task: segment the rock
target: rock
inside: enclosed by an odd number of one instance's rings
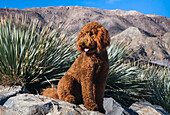
[[[156,64],[168,67],[170,67],[170,61],[168,60],[159,60],[155,61],[150,61],[150,63]]]
[[[136,112],[123,106],[118,103],[112,98],[104,98],[104,105],[103,103],[104,107],[105,111],[106,111],[106,115],[138,115]]]
[[[48,98],[40,95],[26,94],[19,94],[15,96],[10,98],[4,103],[3,108],[0,108],[1,115],[80,115],[78,114],[87,115],[103,115],[103,114],[96,111],[89,111],[84,108],[79,107],[81,106],[76,105],[66,102],[65,102],[61,100]]]
[[[137,102],[133,104],[130,106],[130,110],[131,109],[135,111],[140,115],[170,115],[169,113],[164,110],[161,106],[157,105],[153,105],[148,102]]]
[[[24,93],[28,92],[26,89],[20,86],[12,86],[14,87],[4,86],[0,85],[0,105],[3,105],[7,99],[13,96],[14,96],[19,93]]]
[[[27,93],[23,93],[28,91],[27,90],[19,86],[8,87],[6,86],[0,86],[0,92],[1,98],[0,96],[1,101],[0,110],[0,115],[103,115],[103,114],[97,111],[90,111],[85,108],[83,104],[79,105],[72,104],[58,99],[54,99],[50,98],[40,95],[35,95]],[[103,105],[106,112],[106,115],[137,115],[139,114],[150,115],[151,113],[157,115],[170,115],[170,114],[165,111],[162,107],[157,105],[153,105],[147,102],[137,102],[133,104],[130,108],[128,108],[122,105],[117,102],[112,98],[104,98],[104,102]]]

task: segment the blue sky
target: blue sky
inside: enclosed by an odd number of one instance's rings
[[[62,6],[78,6],[89,7],[93,7],[102,9],[106,9],[110,10],[119,9],[127,11],[134,10],[138,11],[144,14],[156,14],[161,16],[165,16],[170,18],[170,0],[0,0],[0,8],[16,8],[20,9],[36,7],[42,7],[55,6],[53,7]]]

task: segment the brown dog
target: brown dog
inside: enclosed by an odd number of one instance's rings
[[[106,47],[110,45],[110,39],[108,31],[100,24],[96,22],[91,22],[89,23],[83,27],[79,34],[77,39],[76,44],[78,51],[82,53],[81,54],[75,61],[67,72],[58,83],[57,90],[54,87],[45,89],[42,93],[45,96],[49,97],[56,98],[69,102],[77,104],[84,103],[84,106],[89,110],[97,110],[103,113],[106,111],[103,108],[103,102],[104,94],[106,79],[108,74],[109,68],[108,56],[107,55]]]

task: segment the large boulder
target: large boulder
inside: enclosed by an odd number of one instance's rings
[[[130,109],[134,110],[135,111],[140,115],[170,115],[169,113],[164,110],[161,106],[157,105],[152,105],[151,103],[147,102],[135,102],[137,103],[133,103],[130,107]]]
[[[4,103],[3,107],[0,107],[0,109],[1,115],[80,115],[78,114],[87,115],[102,115],[102,113],[95,111],[91,111],[87,110],[83,107],[81,107],[78,105],[72,104],[61,100],[48,98],[41,95],[25,94],[19,94],[15,96],[10,98]]]

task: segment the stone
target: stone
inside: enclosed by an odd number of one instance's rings
[[[50,98],[40,95],[29,94],[25,88],[18,86],[9,87],[5,86],[0,86],[0,93],[1,97],[0,98],[1,102],[0,109],[0,115],[105,115],[97,111],[90,111],[85,108],[83,104],[77,105],[70,103],[66,102],[62,100]],[[153,105],[147,102],[137,102],[133,104],[128,108],[122,105],[117,102],[112,98],[104,98],[104,102],[103,105],[106,112],[105,114],[108,115],[144,115],[148,115],[152,114],[157,115],[170,115],[169,113],[165,111],[162,107],[157,105]],[[28,93],[23,93],[26,92]]]
[[[0,85],[0,105],[3,105],[7,99],[13,96],[14,96],[19,93],[26,93],[27,92],[28,94],[29,90],[28,92],[24,87],[18,86],[11,86],[13,87],[8,86],[4,86]]]
[[[91,111],[87,110],[84,108],[82,108],[78,105],[72,104],[58,99],[54,99],[42,96],[42,95],[24,94],[19,94],[15,96],[8,99],[4,104],[2,108],[0,108],[1,115],[81,115],[103,115],[103,114],[97,111]]]
[[[135,111],[131,110],[130,109],[123,106],[117,102],[112,98],[104,98],[104,105],[103,103],[104,107],[105,111],[106,111],[106,115],[138,115]]]
[[[137,103],[133,103],[129,108],[135,111],[140,115],[170,115],[169,113],[164,110],[161,106],[157,105],[152,105],[151,103],[147,102],[135,102]]]

